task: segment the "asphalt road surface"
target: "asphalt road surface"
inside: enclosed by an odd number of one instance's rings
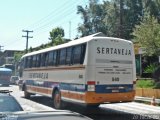
[[[134,102],[129,102],[131,103],[123,103],[107,104],[103,104],[99,106],[101,107],[95,108],[87,108],[84,106],[75,104],[67,103],[64,109],[74,111],[89,117],[95,120],[153,120],[157,119],[156,120],[160,119],[160,107],[157,107],[143,104]],[[17,99],[22,106],[25,111],[30,111],[49,110],[56,110],[53,108],[52,99],[50,98],[38,95],[35,95],[33,96],[29,99],[25,99],[23,96],[23,92],[21,91],[19,91],[18,86],[14,85],[12,85],[8,87],[0,87],[0,89],[7,89],[13,91],[11,94]]]

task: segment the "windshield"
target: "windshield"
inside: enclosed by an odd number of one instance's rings
[[[7,96],[0,96],[0,112],[9,112],[22,111],[22,109],[19,105],[15,100],[14,98]]]
[[[11,77],[12,80],[19,80],[19,77]]]

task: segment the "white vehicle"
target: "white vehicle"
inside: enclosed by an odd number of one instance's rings
[[[55,108],[61,108],[63,101],[68,101],[73,102],[82,103],[93,106],[97,106],[103,103],[110,102],[128,102],[134,100],[135,92],[136,73],[135,70],[135,59],[134,50],[132,42],[122,39],[102,36],[100,32],[96,34],[85,37],[60,45],[29,53],[23,56],[21,60],[21,64],[20,71],[23,82],[22,89],[24,92],[25,97],[30,97],[31,93],[35,93],[47,96],[53,98]]]
[[[19,76],[11,76],[10,81],[11,84],[18,84],[19,79],[20,80]]]

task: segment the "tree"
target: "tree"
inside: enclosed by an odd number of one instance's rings
[[[14,53],[14,63],[15,69],[14,70],[14,74],[17,75],[18,65],[19,67],[19,62],[21,58],[25,53],[25,51],[23,52],[18,52]]]
[[[20,58],[25,54],[22,52],[15,52],[14,56],[14,60],[16,63],[20,61]]]
[[[108,36],[117,37],[128,39],[131,39],[132,37],[130,33],[134,32],[131,30],[136,26],[134,25],[139,24],[142,18],[142,10],[143,12],[142,0],[113,0],[109,2],[109,1],[104,2],[104,6],[106,13],[105,18],[102,20],[105,21],[105,25],[107,26],[108,30],[107,34]]]
[[[146,15],[140,25],[137,25],[135,29],[134,30],[133,34],[134,36],[134,40],[140,44],[140,46],[144,48],[146,52],[146,55],[151,56],[155,55],[158,56],[160,55],[160,25],[155,17],[148,15]]]
[[[98,32],[102,32],[108,36],[125,38],[126,39],[131,39],[132,37],[130,33],[134,32],[132,31],[136,24],[139,24],[142,18],[143,12],[142,0],[117,0],[107,1],[103,1],[103,3],[99,3],[98,0],[89,0],[89,6],[84,8],[82,6],[78,6],[77,9],[77,13],[80,14],[83,20],[83,24],[80,24],[78,28],[79,32],[84,36]]]
[[[52,31],[50,33],[50,38],[52,41],[53,45],[56,45],[64,43],[63,36],[64,38],[64,30],[62,28],[58,27],[54,29],[52,29]]]
[[[107,35],[109,36],[116,37],[120,36],[118,35],[119,33],[119,24],[120,26],[119,19],[120,21],[119,17],[120,17],[119,11],[120,11],[119,7],[119,3],[116,2],[118,1],[110,1],[112,2],[107,1],[105,2],[104,3],[104,9],[106,12],[106,13],[105,17],[103,21],[104,21],[106,26],[107,26],[108,30],[107,28]]]
[[[103,5],[98,3],[98,0],[89,0],[89,7],[86,6],[84,9],[82,6],[77,6],[77,14],[80,14],[82,19],[83,19],[83,23],[81,24],[79,24],[78,30],[82,37],[85,36],[95,33],[100,32],[106,33],[106,27],[103,21],[103,20],[105,16],[105,11],[103,9]]]
[[[150,13],[151,16],[153,16],[158,19],[159,23],[160,21],[160,1],[158,0],[144,0],[143,3],[144,7],[144,11]]]

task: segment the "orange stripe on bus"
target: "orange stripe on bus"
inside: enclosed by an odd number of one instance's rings
[[[136,91],[131,91],[133,92],[119,93],[114,93],[98,94],[94,92],[86,92],[85,97],[86,95],[85,102],[88,103],[92,103],[90,104],[94,103],[98,103],[111,102],[118,102],[122,101],[123,102],[132,101],[134,100],[135,92]]]
[[[46,67],[32,68],[27,68],[23,71],[35,71],[39,70],[37,71],[50,70],[80,70],[85,69],[85,66],[83,65],[79,65],[81,66],[69,66],[65,67],[65,66],[51,67],[50,66]]]
[[[27,89],[31,91],[36,92],[47,94],[52,95],[52,90],[51,90],[47,88],[40,87],[32,86],[27,85]]]
[[[61,91],[61,96],[72,99],[84,101],[85,99],[85,94],[81,94],[77,93],[67,92]]]

